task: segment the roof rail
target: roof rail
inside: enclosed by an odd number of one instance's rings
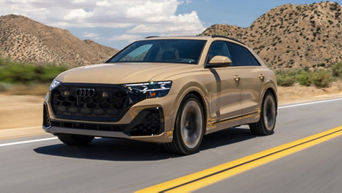
[[[211,37],[216,38],[217,37],[224,38],[238,42],[244,45],[246,44],[234,38],[229,37],[221,35],[211,35]]]
[[[158,37],[160,36],[148,36],[144,38],[146,39]]]

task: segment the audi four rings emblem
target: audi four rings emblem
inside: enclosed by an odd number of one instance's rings
[[[78,88],[76,91],[76,95],[79,97],[91,97],[95,96],[96,92],[94,88]]]

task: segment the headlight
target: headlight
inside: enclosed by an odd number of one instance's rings
[[[56,80],[53,80],[51,84],[50,85],[50,91],[51,91],[55,88],[60,84],[60,82]]]
[[[151,82],[145,83],[127,84],[123,85],[129,90],[141,93],[146,94],[147,98],[151,98],[162,97],[167,95],[171,87],[172,83],[171,81],[163,81],[159,82]]]

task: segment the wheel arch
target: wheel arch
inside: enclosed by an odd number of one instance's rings
[[[278,100],[277,93],[274,88],[270,87],[266,88],[263,94],[261,100],[261,104],[263,100],[267,93],[271,93],[275,99],[276,104],[276,108],[278,108]]]
[[[190,84],[183,86],[183,87],[179,93],[182,93],[180,94],[179,94],[176,101],[177,109],[176,113],[177,113],[182,102],[187,95],[192,94],[196,96],[199,100],[202,106],[204,114],[205,123],[207,124],[208,120],[210,115],[209,114],[210,109],[209,102],[207,97],[208,95],[204,88],[202,87],[201,86],[201,85],[194,83],[195,84]]]
[[[207,112],[207,107],[203,97],[199,92],[195,91],[191,91],[186,94],[185,95],[182,100],[188,95],[191,94],[195,95],[200,101],[204,112],[205,120],[206,122],[207,120],[207,114],[208,110]]]

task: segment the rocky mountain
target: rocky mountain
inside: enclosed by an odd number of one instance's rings
[[[112,55],[117,52],[117,50],[109,47],[104,46],[90,40],[85,40],[83,41],[79,39],[66,30],[54,27],[47,26],[23,16],[13,15],[0,16],[0,54],[4,57],[8,57],[13,60],[27,63],[44,64],[51,63],[55,64],[78,65],[83,65],[97,63],[101,62]]]
[[[236,26],[217,24],[206,29],[201,35],[225,35],[240,40],[256,51],[264,60],[266,64],[271,65],[275,68],[294,68],[307,67],[311,68],[318,67],[327,67],[342,60],[342,6],[335,2],[323,2],[319,3],[297,5],[287,4],[272,9],[258,18],[248,27],[244,28]]]

